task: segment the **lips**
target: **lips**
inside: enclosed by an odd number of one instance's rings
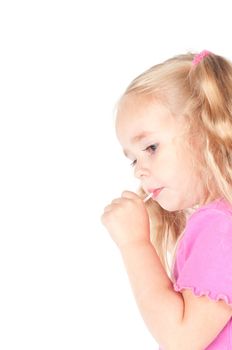
[[[158,195],[162,190],[164,187],[160,187],[162,188],[152,189],[148,189],[149,192],[154,194],[153,195],[152,197],[153,199],[158,196]]]

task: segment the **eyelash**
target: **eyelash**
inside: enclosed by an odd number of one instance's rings
[[[154,153],[156,150],[158,146],[158,144],[153,144],[149,146],[142,151],[151,151],[149,152]],[[136,160],[135,160],[130,164],[133,168],[135,166],[136,162]]]

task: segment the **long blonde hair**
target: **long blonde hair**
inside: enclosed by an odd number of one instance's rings
[[[167,106],[174,115],[182,114],[189,120],[189,130],[196,139],[202,141],[201,148],[202,160],[196,164],[201,169],[205,183],[206,198],[213,198],[222,197],[232,204],[232,64],[226,58],[213,54],[209,55],[196,65],[191,64],[195,54],[190,53],[176,56],[162,63],[152,67],[133,80],[122,96],[130,94],[152,96]],[[163,209],[157,202],[150,200],[147,204],[151,225],[151,240],[154,245],[164,267],[171,278],[171,267],[168,261],[168,253],[172,253],[173,262],[177,245],[184,232],[187,220],[188,211],[184,210],[169,212]],[[137,192],[144,196],[142,188]],[[193,146],[190,141],[189,147],[193,151]]]

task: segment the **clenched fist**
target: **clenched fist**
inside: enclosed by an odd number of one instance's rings
[[[150,230],[149,219],[148,215],[147,210],[143,201],[137,194],[128,191],[124,191],[121,197],[113,200],[110,204],[105,207],[104,212],[101,218],[102,222],[119,248],[119,249],[124,247],[130,244],[137,243],[150,242]]]

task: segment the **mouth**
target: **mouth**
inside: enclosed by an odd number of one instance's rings
[[[160,188],[154,189],[149,189],[147,190],[151,193],[153,193],[152,199],[156,198],[160,192],[161,192],[164,187]]]

